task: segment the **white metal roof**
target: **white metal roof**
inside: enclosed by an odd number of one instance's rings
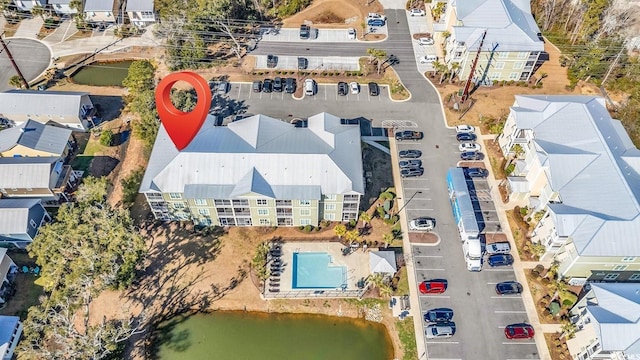
[[[126,9],[126,11],[147,11],[151,12],[154,11],[154,1],[152,0],[127,0]]]
[[[634,147],[628,135],[621,126],[619,121],[611,118],[605,106],[603,98],[590,96],[517,96],[512,111],[518,129],[532,129],[534,134],[533,143],[542,166],[546,168],[552,189],[560,194],[561,204],[549,204],[560,236],[572,237],[579,254],[587,256],[640,256],[640,242],[636,241],[640,228],[640,151]],[[531,110],[539,112],[540,116],[531,116]]]
[[[9,189],[18,188],[22,189],[27,188],[49,188],[51,180],[51,174],[53,169],[53,165],[60,159],[57,157],[13,157],[11,158],[0,158],[0,188],[5,189]]]
[[[544,43],[537,37],[540,31],[531,14],[529,2],[525,0],[459,0],[454,3],[457,19],[462,25],[453,26],[452,36],[459,42],[465,42],[468,50],[473,51],[477,50],[483,33],[486,29],[487,33],[483,49],[491,49],[494,45],[498,45],[496,51],[500,52],[515,51],[544,51]]]
[[[101,12],[105,11],[110,12],[114,10],[114,0],[86,0],[84,7],[84,12],[94,12],[96,11]]]
[[[8,90],[10,91],[0,92],[0,114],[7,116],[14,114],[37,114],[41,115],[50,114],[53,116],[52,121],[60,121],[54,117],[62,116],[78,117],[81,105],[82,96],[88,95],[88,93],[82,92],[50,91],[22,90]]]
[[[21,145],[31,149],[57,154],[61,155],[67,147],[69,139],[72,133],[69,129],[43,124],[33,120],[28,120],[18,126],[0,131],[0,152],[7,151],[17,145]]]
[[[0,199],[0,234],[19,234],[27,232],[29,224],[29,210],[40,203],[40,199]]]
[[[214,118],[209,116],[193,141],[183,150],[178,152],[164,129],[161,125],[140,190],[142,192],[152,191],[185,193],[186,197],[222,198],[259,196],[283,199],[317,199],[321,193],[330,194],[364,193],[359,126],[342,125],[339,118],[325,112],[308,118],[308,128],[297,128],[291,124],[262,115],[257,115],[231,123],[227,126],[214,126]]]
[[[394,274],[397,270],[395,255],[394,251],[371,251],[370,254],[370,271],[372,274],[377,273],[383,273]]]

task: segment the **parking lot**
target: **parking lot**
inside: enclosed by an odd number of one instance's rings
[[[315,56],[306,56],[308,63],[306,67],[303,71],[322,71],[327,70],[350,71],[358,71],[360,68],[359,61],[360,57],[345,57],[327,56],[323,57]],[[278,56],[278,60],[276,66],[272,69],[281,70],[298,70],[298,56]],[[267,55],[256,55],[256,69],[267,69]]]

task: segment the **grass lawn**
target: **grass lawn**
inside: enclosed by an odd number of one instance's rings
[[[19,316],[22,320],[26,319],[28,308],[39,303],[39,297],[43,292],[43,288],[34,282],[40,278],[31,273],[18,273],[15,278],[16,292],[7,302],[5,307],[0,310],[0,315],[8,315]],[[20,251],[9,251],[8,254],[20,269],[23,266],[31,266],[35,265],[34,261],[30,258],[26,252]]]
[[[417,348],[413,321],[411,317],[409,317],[404,320],[397,320],[395,324],[397,330],[399,338],[402,344],[403,351],[404,353],[403,360],[413,360],[418,359]]]
[[[406,267],[402,267],[399,272],[398,274],[400,278],[397,284],[397,288],[395,292],[394,291],[394,295],[399,296],[409,294],[409,288],[407,271]]]
[[[97,153],[105,151],[108,147],[101,144],[98,137],[91,136],[82,154],[82,156],[95,156]]]

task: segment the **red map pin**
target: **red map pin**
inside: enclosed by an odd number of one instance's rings
[[[195,72],[185,71],[170,74],[162,79],[156,89],[155,96],[156,106],[160,119],[173,143],[179,151],[188,146],[200,129],[206,118],[211,105],[212,94],[207,81]],[[188,83],[195,89],[197,96],[197,102],[195,108],[189,112],[184,112],[175,108],[170,98],[172,86],[179,81],[183,81]]]

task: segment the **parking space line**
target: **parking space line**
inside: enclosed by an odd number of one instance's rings
[[[521,299],[521,296],[517,296],[513,295],[511,296],[493,296],[490,298],[495,299]]]
[[[496,285],[499,283],[495,282],[487,282],[488,285]]]
[[[522,310],[495,310],[494,313],[509,314],[515,314],[526,313],[526,311]]]
[[[534,342],[502,342],[503,345],[536,345],[536,343]]]
[[[446,271],[445,269],[431,268],[416,268],[417,270],[432,271]]]
[[[462,360],[462,359],[446,358],[435,358],[429,357],[429,360]],[[431,343],[430,341],[429,343]]]
[[[427,340],[428,342],[428,344],[459,344],[459,342],[454,342],[438,341],[431,341]],[[430,358],[428,358],[432,360],[434,359]],[[426,329],[426,326],[425,327]]]
[[[501,269],[485,268],[487,269],[483,269],[483,271],[494,272],[511,272],[515,271],[511,268]]]
[[[419,257],[436,258],[441,258],[444,256],[436,255],[414,255],[414,258]]]
[[[437,295],[425,295],[421,294],[420,297],[429,298],[438,298],[449,299],[450,297],[451,296]]]
[[[410,211],[432,211],[435,209],[429,208],[411,208],[406,210]]]

